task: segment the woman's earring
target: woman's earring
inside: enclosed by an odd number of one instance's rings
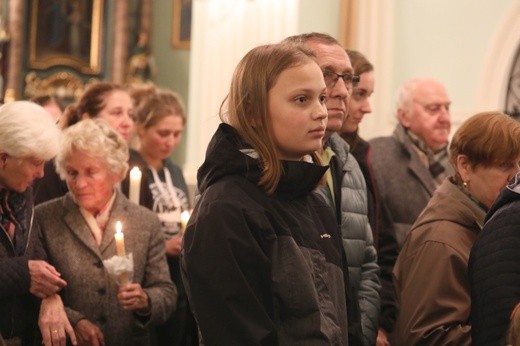
[[[463,182],[462,186],[463,184],[463,188],[467,189],[468,185],[468,182],[464,181]]]

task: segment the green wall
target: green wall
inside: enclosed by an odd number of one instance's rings
[[[188,49],[174,49],[172,45],[172,30],[173,0],[161,0],[159,1],[153,1],[152,24],[152,50],[157,66],[157,74],[153,79],[156,84],[161,87],[167,88],[176,92],[181,96],[187,107],[189,84],[189,59],[190,55]],[[177,164],[181,165],[185,162],[186,142],[186,132],[184,132],[184,137],[177,149],[172,154],[172,158]]]
[[[189,49],[175,49],[172,45],[172,32],[173,0],[153,1],[152,42],[152,50],[157,66],[158,73],[153,79],[158,86],[168,88],[179,93],[188,107],[189,82],[190,54]],[[340,0],[328,0],[324,1],[312,0],[299,0],[300,9],[298,33],[314,31],[327,32],[334,36],[338,35]],[[179,146],[172,155],[174,162],[181,165],[185,162],[186,142],[186,131],[184,137]]]
[[[454,0],[398,0],[396,4],[395,15],[395,29],[394,90],[407,79],[416,76],[435,76],[445,84],[452,99],[454,109],[463,112],[473,112],[482,69],[490,48],[492,40],[507,11],[517,0]]]

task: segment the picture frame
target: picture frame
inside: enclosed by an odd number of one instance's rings
[[[192,4],[192,0],[173,0],[172,30],[172,46],[175,48],[188,49],[190,48],[191,32]]]
[[[54,66],[67,66],[85,74],[99,74],[101,70],[101,51],[104,9],[104,0],[71,0],[65,1],[43,0],[31,0],[30,15],[30,24],[29,60],[28,67],[34,69],[47,69]]]

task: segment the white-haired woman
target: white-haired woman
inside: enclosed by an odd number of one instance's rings
[[[68,284],[62,295],[67,312],[80,343],[115,345],[146,345],[150,344],[149,326],[164,321],[175,307],[176,291],[169,275],[159,221],[155,213],[128,201],[116,187],[128,170],[128,148],[124,139],[102,120],[84,120],[64,130],[62,146],[56,158],[57,171],[67,184],[69,192],[64,196],[36,207],[36,221],[40,226],[44,243],[47,247],[50,261],[54,264]],[[109,275],[102,261],[116,255],[116,247],[114,238],[116,221],[122,221],[126,250],[133,255],[134,266],[132,283],[119,286]]]
[[[34,211],[31,185],[35,179],[43,177],[43,164],[58,152],[60,133],[54,121],[42,107],[28,101],[16,101],[0,107],[0,283],[0,336],[9,344],[20,343],[27,344],[35,342],[38,309],[36,297],[43,299],[41,329],[46,346],[52,342],[56,345],[64,344],[66,332],[75,340],[70,326],[63,313],[63,307],[57,294],[66,284],[54,267],[45,261],[46,256],[37,235],[38,231],[33,222]],[[46,319],[47,313],[53,316],[52,322]]]

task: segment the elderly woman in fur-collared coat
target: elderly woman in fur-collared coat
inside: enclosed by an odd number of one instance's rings
[[[90,345],[104,344],[113,346],[122,345],[150,345],[149,326],[165,321],[174,307],[176,299],[176,289],[170,279],[159,221],[154,213],[127,200],[116,188],[128,169],[128,149],[126,143],[118,134],[102,121],[84,120],[64,131],[64,141],[56,159],[58,173],[67,183],[70,192],[65,196],[38,206],[35,219],[41,227],[43,241],[48,250],[49,259],[68,283],[62,295],[69,319],[75,330],[79,343]],[[116,221],[122,221],[126,251],[133,254],[134,269],[132,283],[119,286],[114,278],[109,275],[102,262],[116,254],[114,235]]]

